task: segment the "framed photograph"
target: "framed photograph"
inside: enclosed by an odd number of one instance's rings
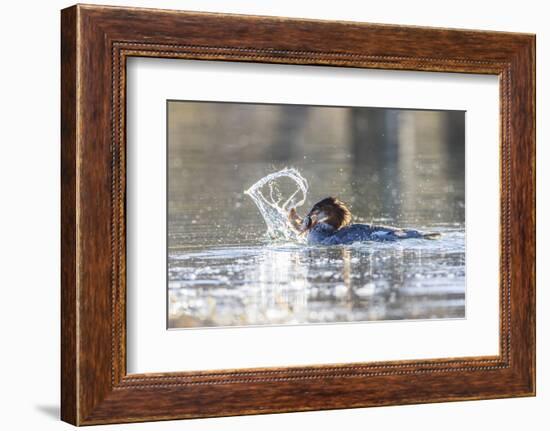
[[[62,420],[82,425],[528,396],[535,395],[535,35],[523,34],[81,5],[62,10],[62,153]]]

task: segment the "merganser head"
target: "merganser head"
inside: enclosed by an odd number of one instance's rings
[[[302,229],[305,231],[312,229],[316,224],[321,223],[329,224],[337,230],[350,224],[351,220],[351,213],[347,205],[338,199],[333,197],[328,197],[316,203],[307,215],[302,222]]]

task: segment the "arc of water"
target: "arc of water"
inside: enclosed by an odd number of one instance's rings
[[[259,180],[248,189],[244,193],[250,196],[258,208],[267,226],[267,234],[273,238],[298,239],[295,231],[289,226],[288,219],[288,210],[292,207],[298,207],[304,204],[307,198],[308,184],[307,180],[301,175],[299,171],[293,168],[284,168],[286,169],[267,175]],[[275,181],[285,176],[295,182],[296,186],[296,190],[280,206],[280,203],[283,198]],[[261,190],[267,185],[269,188],[269,198],[265,197]],[[295,198],[301,192],[303,198],[296,202]]]

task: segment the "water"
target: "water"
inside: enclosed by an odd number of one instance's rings
[[[437,241],[412,240],[398,244],[373,243],[325,249],[290,244],[274,245],[264,244],[246,247],[216,247],[204,252],[174,254],[171,258],[170,283],[172,327],[291,324],[464,317],[464,286],[463,233],[445,229],[444,239]]]
[[[308,183],[296,169],[284,169],[265,176],[245,192],[257,206],[259,220],[263,219],[265,226],[261,234],[253,238],[228,226],[223,229],[239,244],[213,245],[205,249],[194,247],[171,251],[169,261],[170,327],[245,326],[249,325],[322,323],[385,320],[447,318],[464,317],[464,231],[459,225],[449,226],[445,224],[423,227],[443,234],[440,240],[413,239],[394,243],[360,243],[349,246],[306,246],[288,225],[287,216],[289,208],[302,206],[307,199]],[[209,234],[201,229],[201,235]]]
[[[460,118],[434,112],[393,110],[371,123],[368,130],[361,127],[361,116],[352,113],[300,110],[259,113],[257,109],[237,104],[194,104],[176,103],[169,117],[168,242],[168,323],[171,328],[306,324],[417,319],[463,318],[465,314],[465,231],[464,138],[449,132],[448,126]],[[348,246],[307,246],[287,227],[286,212],[294,206],[302,217],[318,200],[331,195],[337,196],[352,206],[353,222],[377,223],[443,233],[440,240],[411,239],[394,243],[369,242]],[[376,134],[377,151],[367,151],[369,138]],[[288,139],[295,144],[283,150]],[[369,119],[379,114],[368,111]],[[462,119],[457,128],[464,131]]]
[[[308,188],[307,180],[295,169],[289,168],[267,175],[258,181],[243,193],[249,195],[258,208],[266,224],[267,228],[266,236],[273,240],[290,240],[299,241],[300,239],[294,230],[290,229],[287,221],[290,208],[297,208],[303,205],[306,200]],[[285,186],[296,189],[287,197],[285,197],[282,190]],[[291,184],[283,184],[288,181],[289,179]]]

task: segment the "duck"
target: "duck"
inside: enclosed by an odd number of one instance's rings
[[[328,197],[321,200],[314,205],[305,217],[300,217],[297,213],[296,208],[291,208],[288,214],[288,220],[292,228],[301,236],[306,236],[308,245],[343,245],[367,241],[385,242],[390,241],[398,241],[415,238],[432,240],[439,238],[442,234],[435,232],[428,233],[417,230],[378,225],[352,223],[352,215],[348,206],[342,201],[334,197]]]

